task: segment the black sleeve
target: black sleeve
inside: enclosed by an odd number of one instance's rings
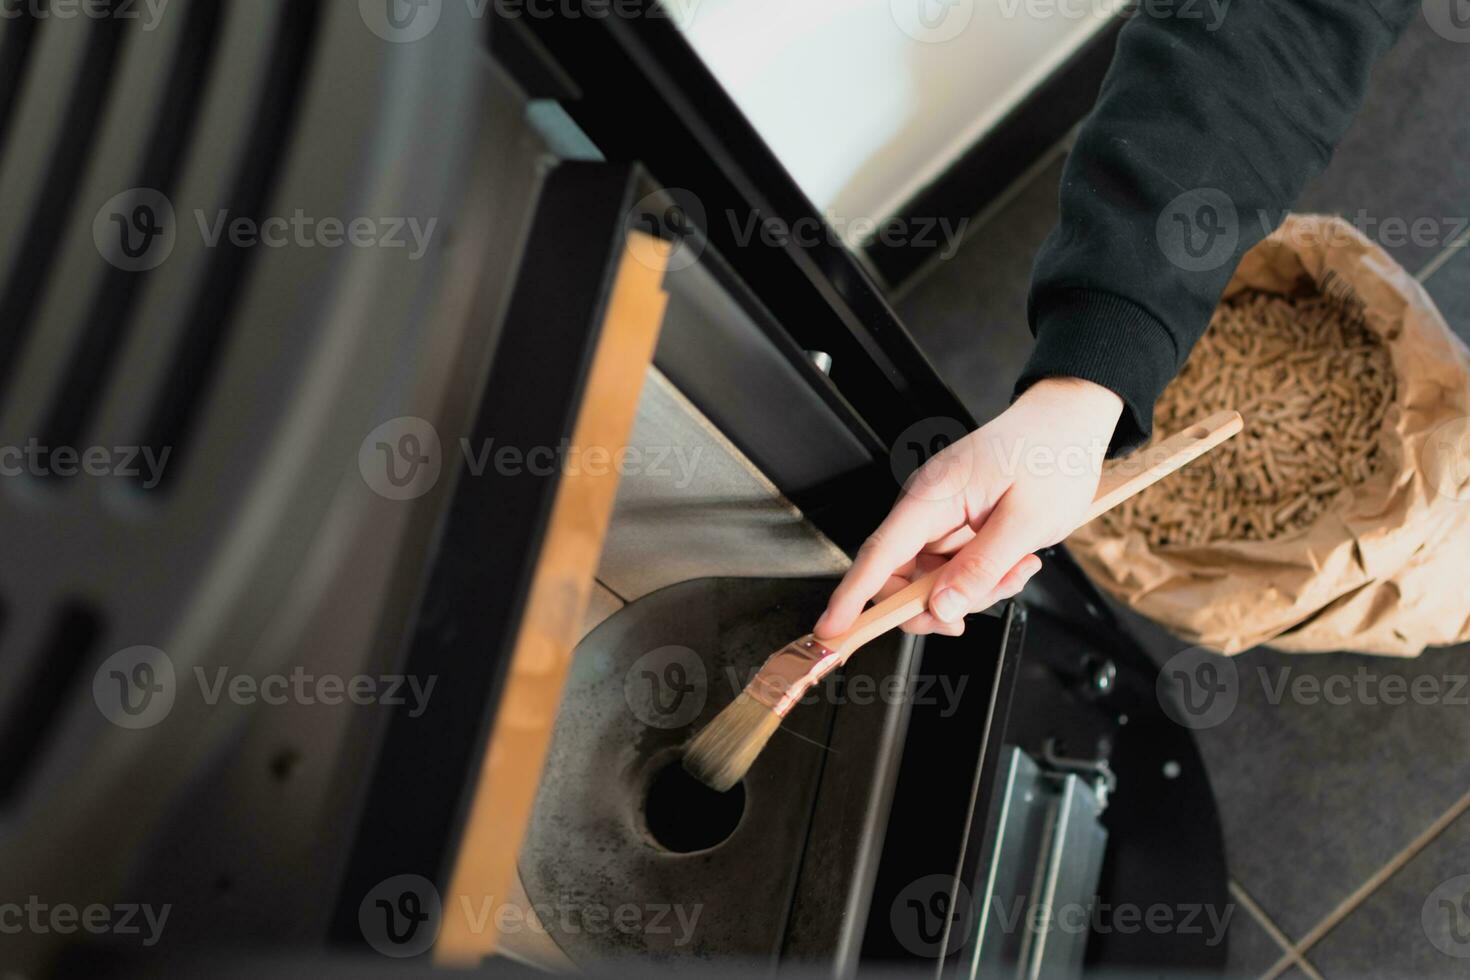
[[[1027,315],[1037,342],[1015,393],[1048,376],[1078,376],[1114,389],[1127,404],[1112,449],[1121,452],[1149,438],[1155,402],[1200,336],[1241,255],[1279,224],[1309,178],[1320,172],[1361,105],[1373,63],[1393,44],[1420,6],[1413,0],[1145,0],[1120,33],[1116,52],[1093,112],[1082,126],[1062,175],[1059,223],[1044,243],[1035,264]]]

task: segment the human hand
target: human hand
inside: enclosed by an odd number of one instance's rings
[[[831,638],[848,630],[869,600],[882,599],[948,561],[934,588],[927,611],[902,625],[905,632],[962,634],[964,617],[1017,594],[1042,565],[1034,552],[1062,540],[1083,521],[1097,491],[1103,459],[1123,409],[1122,399],[1108,388],[1076,378],[1052,378],[1035,383],[998,417],[935,455],[914,473],[889,515],[863,545],[814,630],[818,638]]]

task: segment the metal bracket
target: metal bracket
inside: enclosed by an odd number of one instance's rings
[[[1043,760],[1049,768],[1059,772],[1076,774],[1087,779],[1097,799],[1100,810],[1106,809],[1110,795],[1116,790],[1117,778],[1106,759],[1096,760],[1064,757],[1057,752],[1055,738],[1047,738],[1043,747]]]

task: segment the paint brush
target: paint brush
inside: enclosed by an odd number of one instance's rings
[[[812,687],[842,665],[858,648],[925,611],[941,566],[864,611],[849,630],[839,636],[821,640],[810,634],[794,641],[772,655],[735,700],[718,714],[690,743],[683,759],[685,768],[704,783],[720,791],[728,790],[743,778],[784,719]],[[1080,527],[1160,480],[1241,431],[1244,422],[1237,412],[1220,412],[1103,469],[1096,497]]]

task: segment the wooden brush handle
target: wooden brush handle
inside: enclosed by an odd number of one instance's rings
[[[1239,412],[1227,411],[1218,413],[1126,458],[1114,461],[1104,468],[1093,504],[1077,527],[1084,525],[1239,433],[1244,425]],[[941,566],[864,611],[848,631],[836,637],[817,641],[845,657],[868,642],[925,611],[936,579],[945,566]]]

